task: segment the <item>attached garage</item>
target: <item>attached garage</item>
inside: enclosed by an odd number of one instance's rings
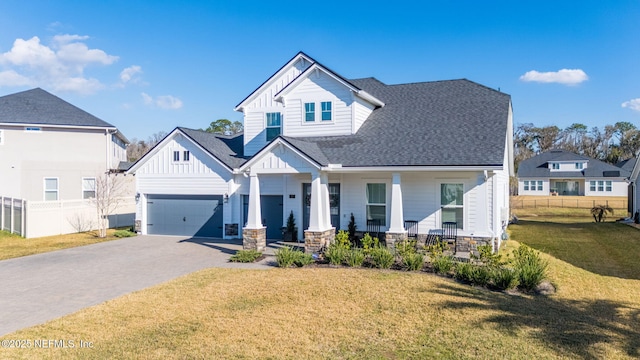
[[[200,237],[212,237],[221,238],[223,234],[223,195],[147,195],[147,234],[174,235]]]

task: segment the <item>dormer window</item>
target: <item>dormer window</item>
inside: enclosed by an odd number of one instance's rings
[[[321,116],[321,120],[324,121],[331,121],[332,119],[332,104],[329,100],[328,102],[322,102],[321,105],[322,111]]]
[[[306,103],[304,104],[305,108],[305,122],[314,122],[315,120],[315,103]]]
[[[281,134],[281,113],[277,112],[278,113],[266,113],[266,138],[267,142],[271,141]]]
[[[551,169],[555,170],[559,170],[560,168],[560,164],[558,163],[551,163]]]
[[[582,170],[584,167],[584,163],[580,162],[576,163],[575,164],[575,169],[578,170]]]

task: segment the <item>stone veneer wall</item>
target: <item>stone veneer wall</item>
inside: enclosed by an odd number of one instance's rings
[[[386,247],[390,249],[390,250],[394,250],[395,249],[395,245],[396,243],[404,240],[407,239],[407,233],[394,233],[386,232],[385,235],[385,239]]]
[[[305,253],[318,253],[326,246],[333,242],[335,238],[336,228],[332,228],[324,231],[312,231],[306,230],[304,231],[305,243]]]
[[[266,250],[266,227],[259,229],[251,229],[243,228],[243,249],[248,250],[256,250],[261,252]]]
[[[468,252],[476,255],[479,255],[478,249],[477,251],[478,246],[489,245],[493,246],[494,242],[494,238],[488,237],[481,237],[461,236],[457,236],[457,245],[456,250],[459,251]]]

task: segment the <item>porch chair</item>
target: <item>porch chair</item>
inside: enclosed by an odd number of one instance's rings
[[[410,238],[416,238],[417,240],[418,234],[418,221],[412,220],[406,220],[404,223],[404,227],[407,232],[407,237]]]
[[[381,242],[385,240],[380,238],[380,230],[381,226],[380,221],[379,219],[368,219],[367,222],[367,231],[365,231],[371,235],[369,236],[376,237],[381,241]]]
[[[453,254],[456,255],[457,245],[457,222],[443,222],[442,227],[442,240],[448,244],[453,243]]]

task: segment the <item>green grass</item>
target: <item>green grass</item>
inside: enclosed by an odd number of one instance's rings
[[[11,334],[1,339],[67,339],[92,341],[92,349],[2,349],[1,358],[68,358],[175,359],[190,358],[255,359],[418,359],[433,358],[456,359],[562,359],[566,358],[607,359],[629,359],[640,357],[640,279],[640,263],[614,249],[621,244],[638,257],[639,230],[620,224],[559,223],[546,219],[542,222],[526,220],[510,228],[512,239],[506,245],[506,253],[516,248],[520,241],[540,250],[543,258],[549,261],[549,276],[559,290],[551,296],[510,295],[461,284],[447,278],[430,274],[371,269],[335,268],[276,269],[261,271],[230,269],[208,269],[83,310],[48,323]]]
[[[46,237],[26,239],[16,235],[4,231],[0,231],[0,260],[19,257],[74,247],[118,239],[114,234],[117,230],[112,229],[108,230],[106,238],[100,238],[91,232],[52,236]]]

